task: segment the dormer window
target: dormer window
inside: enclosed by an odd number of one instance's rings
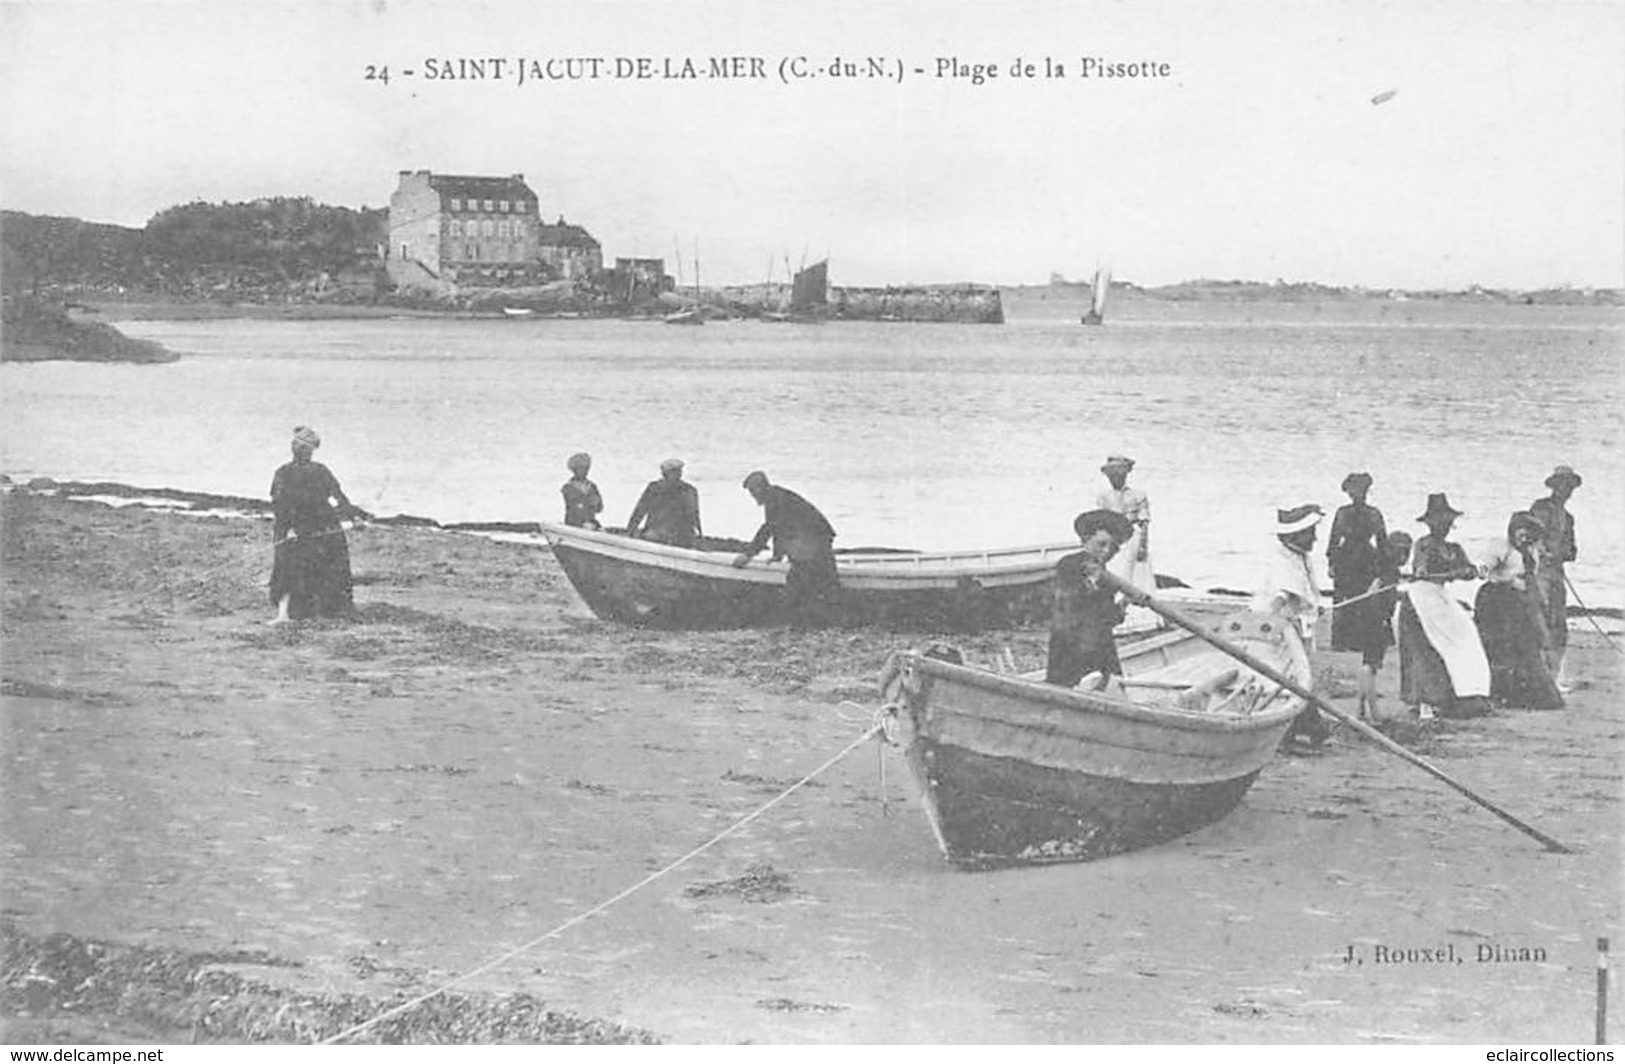
[[[510,205],[508,201],[504,200],[498,202],[498,210],[502,213],[508,213]]]
[[[483,210],[486,212],[492,212],[494,208],[493,201],[488,199],[483,201]]]

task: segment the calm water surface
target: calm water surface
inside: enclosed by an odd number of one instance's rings
[[[1333,510],[1346,472],[1367,469],[1390,527],[1414,531],[1428,492],[1443,491],[1466,514],[1457,531],[1470,553],[1503,530],[1507,514],[1545,493],[1543,478],[1561,461],[1587,477],[1575,499],[1581,558],[1572,575],[1590,604],[1625,604],[1625,479],[1620,476],[1621,345],[1625,316],[1607,309],[1397,304],[1333,306],[1141,305],[1099,330],[1078,327],[1071,304],[1020,303],[1006,327],[883,324],[777,325],[741,320],[685,329],[627,321],[448,320],[125,322],[125,332],[164,343],[187,356],[172,365],[7,364],[2,368],[5,472],[264,496],[296,423],[318,428],[325,460],[358,503],[379,513],[410,512],[447,521],[557,519],[567,455],[590,450],[612,522],[621,523],[663,457],[681,456],[700,493],[707,532],[749,536],[761,515],[738,483],[754,467],[808,496],[830,516],[843,542],[953,549],[1067,540],[1071,518],[1105,486],[1097,467],[1111,452],[1139,460],[1133,483],[1151,494],[1155,566],[1200,586],[1247,586],[1269,539],[1273,507],[1315,501]]]

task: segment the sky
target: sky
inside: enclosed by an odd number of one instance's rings
[[[165,206],[294,194],[341,206],[386,206],[400,170],[525,175],[545,213],[586,226],[606,255],[680,256],[687,281],[752,284],[827,255],[834,284],[1044,283],[1054,272],[1077,280],[1104,262],[1121,278],[1151,285],[1197,278],[1308,281],[1379,288],[1625,286],[1625,4],[1440,0],[1432,3],[1119,0],[1015,3],[679,0],[381,0],[150,2],[139,0],[0,0],[0,206],[139,227]],[[500,57],[504,78],[429,79],[429,69]],[[600,78],[547,78],[548,60],[599,58]],[[763,77],[706,77],[718,57],[759,59]],[[648,60],[655,77],[613,77],[616,60]],[[690,61],[700,78],[663,77]],[[1143,76],[1100,76],[1134,63]],[[864,77],[871,57],[887,76]],[[1041,76],[1014,76],[1018,61]]]

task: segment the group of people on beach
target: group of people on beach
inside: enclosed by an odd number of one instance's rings
[[[833,543],[837,532],[821,511],[796,492],[771,482],[766,473],[759,470],[748,473],[741,485],[764,510],[764,520],[753,539],[732,559],[735,567],[745,568],[757,554],[771,547],[771,561],[787,560],[786,609],[793,624],[822,625],[834,620],[834,600],[839,590]],[[690,549],[703,545],[698,490],[683,478],[684,461],[670,457],[659,464],[660,477],[645,486],[627,522],[624,531],[633,537]],[[566,525],[599,530],[603,501],[597,485],[590,479],[591,455],[577,452],[566,463],[572,475],[562,486]]]
[[[1378,718],[1376,679],[1389,647],[1399,645],[1402,699],[1417,720],[1482,715],[1493,704],[1533,709],[1559,709],[1572,686],[1565,669],[1567,638],[1567,563],[1577,558],[1574,520],[1566,504],[1583,479],[1571,467],[1559,465],[1545,482],[1550,493],[1511,515],[1504,538],[1476,564],[1449,535],[1462,512],[1451,506],[1445,493],[1432,493],[1417,521],[1429,530],[1419,540],[1400,530],[1389,531],[1382,513],[1367,501],[1373,480],[1369,472],[1350,472],[1341,485],[1350,500],[1333,515],[1325,554],[1332,583],[1331,650],[1360,652],[1359,717]],[[1132,566],[1148,561],[1149,507],[1144,494],[1125,487],[1132,460],[1114,455],[1102,469],[1113,486],[1073,522],[1082,550],[1057,564],[1046,681],[1074,687],[1087,677],[1100,689],[1121,673],[1112,632],[1124,617],[1120,594],[1101,574],[1109,571],[1146,591],[1156,587],[1148,570],[1131,578]],[[1293,619],[1311,649],[1324,605],[1312,555],[1325,510],[1317,503],[1278,510],[1269,568],[1252,605]],[[1288,738],[1323,743],[1330,730],[1311,705],[1294,724]],[[1444,585],[1474,578],[1483,580],[1470,618]],[[1127,554],[1128,565],[1113,564]]]
[[[1368,502],[1373,477],[1352,471],[1340,485],[1350,500],[1335,511],[1327,538],[1326,561],[1332,585],[1331,650],[1360,653],[1359,716],[1377,718],[1376,679],[1389,647],[1399,646],[1402,699],[1416,718],[1480,716],[1492,703],[1534,709],[1559,709],[1572,684],[1566,671],[1568,563],[1577,557],[1574,520],[1566,505],[1583,478],[1562,464],[1544,481],[1550,492],[1510,516],[1504,537],[1476,564],[1450,536],[1459,512],[1442,492],[1430,494],[1418,522],[1429,530],[1419,538],[1388,528],[1383,513]],[[1127,485],[1135,460],[1115,454],[1100,468],[1109,485],[1073,523],[1081,548],[1056,564],[1046,681],[1074,687],[1088,677],[1103,687],[1121,672],[1113,633],[1124,618],[1121,592],[1104,572],[1146,591],[1156,589],[1149,553],[1150,505],[1145,493]],[[332,472],[312,457],[321,442],[317,432],[300,425],[291,437],[292,460],[277,469],[271,485],[275,549],[270,594],[279,622],[352,613],[352,581],[342,522],[370,517],[349,501]],[[833,526],[814,505],[757,470],[741,483],[765,513],[757,534],[732,560],[740,568],[770,546],[772,561],[788,560],[786,599],[792,624],[830,624],[838,590]],[[1309,503],[1277,511],[1269,572],[1258,587],[1253,606],[1292,618],[1311,648],[1324,606],[1312,556],[1325,510]],[[684,462],[673,457],[659,464],[660,476],[645,487],[627,520],[627,535],[687,549],[704,545],[697,488],[683,479]],[[572,477],[562,485],[565,524],[599,531],[605,501],[591,478],[590,454],[577,453],[566,462]],[[1311,706],[1288,736],[1320,743],[1329,731]],[[1451,582],[1482,579],[1471,617],[1445,588]]]

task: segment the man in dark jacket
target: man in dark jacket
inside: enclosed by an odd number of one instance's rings
[[[663,461],[660,465],[661,479],[648,483],[628,521],[627,530],[630,535],[685,548],[694,548],[702,534],[697,490],[682,479],[684,463],[676,458]]]
[[[833,623],[834,599],[839,589],[833,551],[834,529],[820,511],[797,493],[771,483],[765,473],[755,470],[744,479],[743,486],[764,509],[764,522],[750,545],[734,559],[734,566],[747,566],[753,556],[772,544],[772,561],[788,558],[790,566],[786,582],[787,607],[793,624],[808,626]]]

